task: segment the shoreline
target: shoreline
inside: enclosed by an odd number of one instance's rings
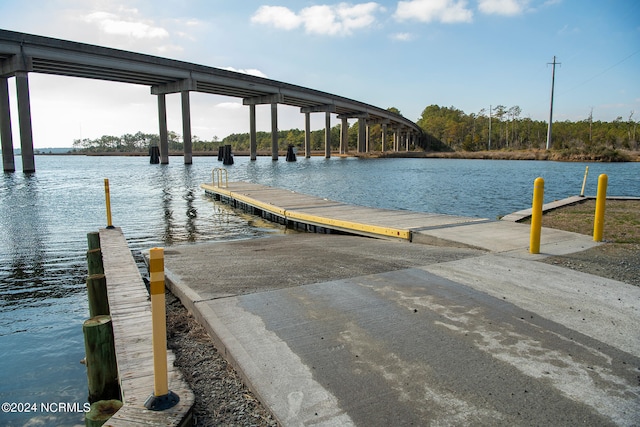
[[[493,160],[518,160],[529,161],[533,160],[542,161],[585,162],[640,162],[640,151],[614,150],[617,154],[614,158],[607,154],[587,153],[582,154],[574,153],[566,153],[561,151],[539,150],[521,150],[517,151],[454,151],[450,152],[418,151],[358,153],[351,152],[346,154],[331,152],[331,157],[377,158],[421,158],[444,159]],[[149,153],[141,152],[111,152],[89,153],[80,152],[52,153],[40,152],[35,155],[46,155],[57,156],[61,155],[84,156],[112,156],[135,157],[148,157]],[[192,157],[217,157],[219,152],[213,151],[193,151]],[[249,151],[241,151],[232,152],[233,156],[249,157]],[[271,152],[263,150],[257,152],[257,157],[271,157]],[[321,157],[325,155],[324,151],[316,150],[311,153],[311,157]],[[170,151],[169,156],[183,156],[182,151]],[[286,151],[279,151],[279,156],[286,157]],[[297,157],[302,157],[299,153]]]

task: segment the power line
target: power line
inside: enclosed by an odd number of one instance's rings
[[[591,77],[575,86],[563,92],[564,93],[572,91],[597,78],[619,65],[640,52],[640,50],[637,50],[616,63],[607,68]]]

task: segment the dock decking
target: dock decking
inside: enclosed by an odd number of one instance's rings
[[[173,366],[174,356],[172,351],[167,350],[169,389],[179,396],[180,402],[172,408],[162,411],[152,411],[145,408],[144,403],[154,390],[154,380],[151,307],[147,290],[120,228],[99,230],[100,242],[107,285],[110,311],[113,327],[118,373],[122,396],[123,406],[105,425],[122,427],[146,425],[181,426],[191,424],[191,411],[195,398],[182,376],[181,372]]]
[[[225,185],[201,184],[207,194],[253,213],[297,229],[320,232],[331,230],[375,237],[412,241],[414,234],[422,230],[489,221],[487,219],[438,214],[373,208],[354,205],[312,196],[283,189],[245,182],[230,182]]]

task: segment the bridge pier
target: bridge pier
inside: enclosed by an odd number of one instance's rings
[[[3,164],[4,172],[15,172],[15,167],[12,132],[11,125],[10,110],[8,86],[8,78],[4,77],[0,77],[0,138],[2,146]]]
[[[256,161],[257,157],[257,137],[256,132],[256,104],[249,104],[250,110],[250,160]]]
[[[359,118],[358,123],[358,150],[357,148],[358,153],[366,152],[367,140],[366,142],[367,136],[367,126],[365,118]]]
[[[381,142],[381,151],[383,152],[385,151],[385,147],[387,143],[387,123],[382,123],[381,127],[382,131]]]
[[[168,132],[167,125],[166,102],[166,95],[163,93],[157,95],[158,97],[158,110],[159,128],[160,142],[159,146],[160,152],[160,164],[169,164],[168,147]]]
[[[330,144],[331,140],[331,121],[330,112],[326,111],[328,112],[325,112],[325,158],[329,159],[331,156],[331,148]]]
[[[190,108],[190,96],[189,91],[182,91],[181,96],[183,128],[183,142],[184,160],[184,164],[192,164],[192,138],[191,131]]]
[[[305,139],[304,137],[305,145],[305,158],[310,158],[311,156],[311,143],[310,116],[310,112],[305,112]]]
[[[343,117],[341,118],[342,122],[341,127],[340,150],[340,154],[346,154],[346,152],[348,152],[348,121],[347,117]]]
[[[16,71],[15,75],[17,92],[19,126],[20,130],[21,148],[21,153],[23,168],[23,172],[28,173],[35,172],[35,163],[33,142],[31,116],[29,90],[28,75],[27,71]]]
[[[272,161],[278,161],[278,136],[277,113],[277,103],[271,103],[271,137]]]
[[[33,141],[28,76],[28,72],[20,69],[14,71],[18,109],[19,131],[21,147],[21,155],[23,168],[23,172],[28,173],[35,172],[35,161]],[[3,168],[5,172],[15,172],[15,167],[9,98],[8,85],[8,78],[4,76],[0,78],[0,137],[2,141],[3,163]]]

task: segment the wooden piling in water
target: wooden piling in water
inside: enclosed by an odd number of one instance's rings
[[[98,274],[103,274],[104,272],[101,249],[97,248],[95,249],[91,249],[87,251],[87,257],[88,271],[89,275]]]
[[[107,291],[106,278],[104,274],[92,274],[87,277],[86,282],[90,317],[101,315],[110,315]]]
[[[102,400],[91,404],[90,411],[85,414],[85,427],[100,427],[114,415],[124,404],[119,400],[111,399],[113,400]]]
[[[90,318],[83,323],[83,333],[85,342],[85,346],[87,373],[89,389],[89,395],[88,399],[91,404],[100,400],[120,399],[120,393],[118,381],[118,375],[114,344],[112,324],[110,315],[101,315]]]
[[[91,233],[87,233],[88,249],[90,250],[95,249],[99,249],[100,247],[100,237],[98,232],[89,232]]]

